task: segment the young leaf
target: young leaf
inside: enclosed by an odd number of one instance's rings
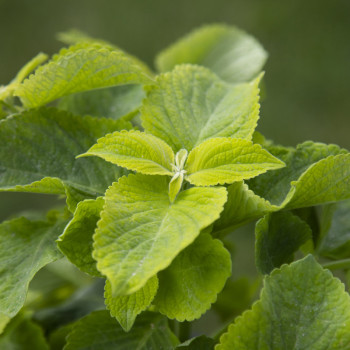
[[[291,263],[294,257],[294,253],[298,250],[301,245],[312,239],[312,231],[308,225],[298,217],[289,212],[279,212],[268,214],[257,222],[255,230],[256,237],[255,246],[255,259],[258,271],[263,274],[269,274],[274,268],[278,268],[285,263]]]
[[[132,294],[144,286],[148,279],[167,267],[180,251],[193,242],[201,230],[208,226],[218,218],[226,199],[226,189],[221,187],[209,188],[193,188],[180,192],[175,201],[171,204],[168,194],[169,178],[162,176],[150,176],[138,174],[121,178],[106,191],[105,204],[94,238],[94,251],[93,256],[97,261],[97,269],[107,277],[111,283],[113,296]]]
[[[0,273],[1,277],[0,292],[0,312],[10,317],[16,315],[23,305],[25,301],[29,283],[37,272],[45,265],[62,257],[56,246],[55,241],[68,221],[62,218],[58,218],[54,221],[31,221],[23,217],[3,222],[0,226]]]
[[[258,74],[266,61],[267,54],[263,48],[256,39],[235,27],[217,24],[201,27],[189,34],[159,54],[156,60],[156,65],[159,71],[163,72],[172,70],[177,65],[183,63],[189,63],[202,65],[208,67],[223,79],[232,83],[245,81],[249,80]]]
[[[115,319],[110,316],[108,311],[103,310],[94,312],[80,320],[74,325],[72,331],[67,338],[67,343],[63,350],[86,350],[90,349],[119,350],[128,350],[135,349],[142,350],[155,349],[172,350],[179,342],[175,336],[170,330],[167,325],[167,320],[159,314],[151,313],[144,313],[139,317],[131,331],[127,333],[119,326]]]
[[[105,290],[105,301],[107,309],[109,309],[112,316],[116,318],[126,333],[132,328],[134,323],[137,316],[143,311],[147,309],[153,300],[157,292],[158,288],[158,280],[157,276],[152,276],[143,287],[134,293],[126,296],[119,296],[113,297],[112,292],[111,286],[108,280],[106,281]]]
[[[42,106],[58,98],[71,94],[105,87],[128,84],[138,84],[151,83],[152,80],[142,66],[137,65],[133,59],[120,50],[97,44],[91,44],[85,43],[64,49],[47,64],[42,66],[16,89],[15,95],[19,97],[26,108],[32,108]]]
[[[169,318],[177,320],[181,322],[185,320],[190,321],[198,318],[206,311],[210,308],[211,304],[215,302],[217,298],[217,294],[221,291],[225,284],[227,279],[231,274],[231,258],[229,253],[223,246],[221,241],[212,239],[209,234],[203,233],[193,243],[179,254],[168,268],[159,273],[159,290],[155,299],[154,303],[158,310]]]
[[[350,342],[350,297],[344,290],[344,285],[327,270],[323,270],[311,255],[303,259],[273,271],[271,275],[265,278],[265,285],[262,291],[260,300],[252,306],[252,310],[247,311],[230,326],[227,333],[222,336],[216,350],[246,349],[253,350],[307,349],[320,350],[333,349],[348,350]]]
[[[93,155],[98,156],[110,162],[126,168],[132,170],[145,174],[154,175],[172,175],[172,165],[174,162],[174,153],[170,147],[163,141],[155,136],[138,131],[133,130],[125,131],[115,132],[99,139],[97,144],[93,146],[85,153],[80,156],[89,156]]]
[[[81,270],[93,276],[101,276],[100,272],[96,269],[96,261],[92,258],[93,242],[92,237],[95,231],[97,222],[100,218],[100,212],[102,211],[104,202],[103,198],[100,197],[95,200],[90,199],[79,202],[75,211],[73,218],[65,228],[63,234],[57,239],[57,244],[62,253],[75,265]]]
[[[157,84],[148,88],[147,98],[143,101],[142,114],[142,122],[146,132],[151,133],[167,142],[176,152],[183,148],[189,151],[194,147],[210,137],[229,137],[251,139],[253,133],[257,123],[259,110],[259,86],[260,77],[249,83],[234,85],[227,84],[206,68],[197,66],[182,65],[176,67],[172,72],[160,75],[157,79]]]
[[[95,143],[97,138],[121,128],[131,128],[130,123],[105,119],[100,119],[88,117],[74,116],[68,113],[51,108],[42,108],[35,110],[31,110],[11,117],[0,122],[0,191],[21,191],[41,193],[66,194],[71,195],[76,198],[96,197],[104,194],[106,188],[121,175],[125,175],[125,170],[97,158],[75,159],[77,155],[84,152]]]
[[[212,138],[205,141],[191,151],[189,155],[185,168],[187,172],[186,180],[197,186],[208,186],[220,184],[231,183],[254,177],[267,171],[268,170],[282,168],[285,164],[273,156],[258,145],[246,140],[220,137],[222,138]]]

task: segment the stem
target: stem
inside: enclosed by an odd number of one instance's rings
[[[186,321],[179,323],[179,330],[178,337],[181,343],[187,340],[191,337],[191,326],[190,322]]]
[[[350,258],[346,259],[340,260],[334,262],[326,263],[322,264],[323,268],[326,268],[330,270],[345,269],[350,269]]]

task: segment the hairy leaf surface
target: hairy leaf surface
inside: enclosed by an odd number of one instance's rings
[[[183,148],[189,151],[208,138],[217,137],[229,137],[251,139],[253,133],[257,123],[259,111],[259,91],[258,86],[260,77],[249,83],[234,85],[227,84],[209,70],[203,67],[188,65],[182,65],[176,67],[172,72],[160,75],[157,79],[157,84],[148,88],[148,93],[141,110],[142,114],[142,122],[146,132],[151,133],[167,142],[175,152]]]
[[[108,277],[112,287],[113,296],[132,294],[145,285],[148,279],[161,270],[167,267],[180,251],[193,242],[201,230],[208,226],[218,218],[226,199],[226,191],[223,187],[209,188],[191,188],[180,193],[172,204],[168,195],[169,178],[162,176],[150,176],[138,174],[121,178],[106,191],[105,204],[94,238],[94,257],[98,262],[97,266],[99,271]]]
[[[303,259],[273,271],[271,275],[265,278],[265,283],[260,300],[253,305],[252,310],[247,311],[235,321],[221,338],[216,350],[244,349],[249,350],[285,350],[304,349],[323,350],[330,349],[345,350],[349,349],[350,339],[350,297],[344,290],[344,285],[327,270],[323,270],[311,255]]]
[[[212,138],[205,141],[191,151],[189,155],[185,168],[187,172],[186,180],[197,186],[207,186],[220,184],[231,183],[254,177],[267,171],[267,170],[276,169],[283,167],[284,163],[270,154],[259,145],[246,140],[227,138]]]
[[[249,80],[259,73],[263,66],[268,55],[256,39],[235,27],[217,24],[213,25],[205,26],[187,35],[171,46],[159,54],[156,60],[156,66],[161,72],[170,71],[178,64],[187,63],[197,64],[205,66],[211,69],[223,79],[230,82],[241,82]]]

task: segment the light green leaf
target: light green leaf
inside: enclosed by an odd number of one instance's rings
[[[129,333],[125,333],[118,324],[115,319],[110,316],[108,311],[103,310],[94,312],[77,322],[73,327],[72,331],[67,338],[67,343],[63,350],[85,350],[92,349],[115,350],[129,350],[133,349],[142,350],[173,350],[175,346],[179,343],[177,339],[167,326],[167,320],[159,314],[151,313],[143,313],[136,322],[133,328]]]
[[[193,242],[201,230],[208,226],[218,218],[226,199],[226,189],[221,187],[209,188],[191,188],[180,193],[172,204],[168,195],[169,178],[162,176],[150,176],[138,174],[121,178],[106,191],[105,204],[94,238],[94,251],[93,256],[97,261],[97,269],[107,277],[111,283],[113,296],[132,294],[144,286],[148,279],[167,267],[180,251]]]
[[[212,239],[209,234],[203,233],[193,243],[179,254],[168,268],[159,273],[159,290],[155,299],[154,303],[158,310],[169,318],[177,320],[181,322],[185,320],[192,321],[198,318],[210,308],[212,303],[216,301],[217,295],[223,288],[227,279],[231,274],[231,258],[229,253],[223,246],[221,241]]]
[[[137,316],[143,311],[147,309],[153,300],[157,292],[158,288],[158,280],[157,276],[152,276],[143,287],[134,293],[127,296],[119,296],[113,297],[112,292],[111,286],[108,280],[106,281],[105,290],[105,301],[107,309],[109,309],[112,316],[116,318],[126,333],[132,328]]]
[[[294,258],[294,254],[299,248],[303,244],[312,239],[312,231],[308,225],[298,217],[289,212],[286,211],[269,214],[257,222],[255,230],[256,237],[255,244],[255,260],[258,271],[263,274],[268,274],[275,268],[279,268],[282,264],[292,262]]]
[[[59,194],[71,194],[70,199],[72,204],[84,198],[92,198],[103,195],[106,188],[122,174],[126,171],[97,158],[75,159],[77,155],[84,152],[95,143],[97,138],[121,128],[131,128],[130,124],[126,122],[77,116],[51,108],[42,108],[37,110],[31,110],[8,118],[0,122],[0,191],[20,191]]]
[[[183,343],[176,347],[176,349],[185,350],[213,350],[216,342],[212,339],[203,335],[198,337],[189,340]]]
[[[4,333],[0,337],[0,348],[4,350],[24,350],[28,349],[43,350],[49,350],[49,346],[46,342],[42,329],[36,324],[29,319],[28,315],[19,315],[11,320],[7,326]]]
[[[37,272],[45,265],[62,257],[56,246],[55,241],[64,228],[67,222],[64,218],[56,218],[56,220],[44,221],[31,221],[23,217],[3,222],[0,226],[0,277],[1,281],[0,288],[0,312],[10,317],[18,313],[25,301],[29,283]]]
[[[96,117],[103,117],[115,119],[119,119],[133,112],[142,105],[142,99],[146,96],[141,85],[123,85],[78,93],[66,96],[60,99],[58,106],[59,109],[62,109],[78,115],[88,115]]]
[[[177,195],[181,189],[183,182],[184,176],[183,172],[177,172],[173,177],[170,182],[169,185],[169,196],[170,202],[174,202],[175,199]]]
[[[92,258],[93,242],[93,236],[97,223],[100,218],[100,212],[102,211],[104,202],[103,198],[100,197],[95,200],[90,199],[79,202],[75,211],[73,218],[65,228],[63,234],[57,239],[57,244],[62,253],[75,265],[81,270],[93,276],[102,276],[96,268],[96,261]]]
[[[216,350],[244,349],[249,350],[300,350],[304,349],[321,350],[331,349],[342,350],[348,350],[350,342],[350,297],[344,290],[344,285],[327,270],[323,270],[311,255],[303,259],[273,271],[271,275],[265,278],[265,284],[259,301],[253,305],[252,310],[247,311],[230,326],[227,333],[222,336]]]
[[[185,168],[187,172],[186,180],[197,186],[208,186],[220,184],[231,183],[254,177],[267,171],[284,167],[284,163],[270,154],[259,145],[246,140],[227,138],[213,138],[205,141],[191,151],[189,155]]]
[[[47,64],[42,66],[16,89],[15,95],[19,97],[26,108],[38,107],[46,104],[58,98],[71,94],[105,87],[128,84],[137,84],[150,83],[153,81],[145,70],[143,66],[139,66],[133,59],[120,50],[111,48],[100,44],[91,44],[85,43],[64,49]]]
[[[230,82],[242,82],[250,79],[257,75],[262,68],[267,58],[267,54],[263,48],[256,39],[235,27],[217,24],[201,27],[189,34],[159,54],[156,60],[156,66],[162,72],[172,70],[177,64],[188,63],[203,65],[211,69],[223,79]]]
[[[102,158],[110,162],[126,168],[132,170],[145,174],[154,175],[172,175],[172,165],[174,162],[174,153],[170,147],[163,141],[155,136],[138,131],[133,130],[125,131],[115,132],[99,139],[97,143],[91,147],[88,151],[80,156],[89,156],[94,155]]]
[[[143,126],[146,131],[164,140],[176,151],[183,148],[189,151],[208,138],[217,137],[229,137],[251,139],[252,135],[257,124],[259,109],[259,85],[260,77],[249,83],[234,85],[227,84],[206,68],[192,65],[182,65],[175,68],[172,72],[160,75],[157,79],[157,84],[148,88],[148,93],[141,109]]]

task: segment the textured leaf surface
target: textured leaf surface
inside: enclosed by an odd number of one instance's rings
[[[62,219],[55,221],[31,221],[25,218],[18,218],[10,221],[3,222],[0,226],[0,277],[1,281],[0,288],[0,312],[11,317],[15,315],[21,308],[25,301],[29,283],[37,272],[45,265],[62,257],[56,246],[55,241],[66,225],[67,221]]]
[[[303,259],[289,265],[285,265],[279,270],[273,271],[271,275],[265,278],[265,285],[259,301],[253,305],[252,310],[247,311],[230,326],[227,333],[222,336],[216,350],[242,349],[247,350],[300,350],[304,349],[321,350],[348,350],[350,342],[350,297],[344,290],[344,285],[327,270],[323,270],[311,255]]]
[[[226,199],[226,191],[223,187],[209,188],[191,188],[180,193],[174,202],[170,203],[168,194],[169,178],[162,176],[150,176],[138,174],[121,178],[106,191],[105,204],[94,238],[94,257],[98,262],[97,266],[99,271],[106,275],[111,283],[113,296],[133,293],[145,285],[147,280],[161,270],[167,267],[180,251],[193,242],[201,230],[209,225],[218,218]]]
[[[26,316],[22,315],[18,315],[18,316],[11,320],[7,326],[4,333],[0,337],[0,348],[4,350],[23,350],[27,349],[44,350],[49,350],[49,346],[46,342],[42,329],[38,325],[33,322]]]
[[[73,330],[67,337],[67,343],[63,350],[79,350],[97,349],[110,350],[129,350],[133,349],[144,350],[171,350],[179,343],[174,334],[170,331],[167,325],[167,320],[159,314],[151,313],[144,313],[139,317],[131,331],[127,333],[120,327],[115,319],[110,316],[108,311],[96,311],[85,317],[79,321],[74,325]]]
[[[93,242],[93,238],[92,238],[96,228],[97,222],[100,218],[100,212],[102,211],[104,202],[103,198],[100,197],[95,200],[88,199],[80,202],[77,206],[73,218],[65,228],[63,233],[57,241],[57,244],[62,253],[75,265],[81,270],[93,276],[101,276],[101,275],[96,268],[96,261],[92,258]]]
[[[63,50],[57,55],[47,64],[41,67],[18,87],[15,94],[20,97],[25,107],[30,108],[42,106],[60,97],[75,93],[111,86],[130,84],[150,83],[152,80],[146,73],[142,66],[137,65],[136,62],[123,52],[117,49],[111,49],[110,47],[97,44],[85,44],[77,44],[77,45]]]
[[[282,168],[285,164],[273,156],[263,149],[258,145],[246,140],[227,138],[213,138],[205,141],[191,151],[189,155],[185,168],[187,172],[186,180],[197,186],[207,186],[220,184],[231,183],[254,177],[267,171],[268,170]]]
[[[157,292],[158,288],[158,280],[157,276],[152,276],[143,287],[134,293],[127,296],[122,296],[112,297],[112,291],[111,286],[108,280],[106,281],[105,292],[105,302],[107,307],[110,311],[111,315],[117,319],[119,323],[127,333],[132,327],[138,314],[147,309],[153,300]]]
[[[212,239],[209,234],[203,233],[192,244],[180,253],[168,268],[159,273],[159,290],[155,299],[154,303],[159,311],[171,319],[175,319],[182,322],[183,320],[191,321],[198,318],[211,307],[211,304],[215,302],[217,298],[217,294],[221,291],[225,284],[227,279],[231,274],[231,258],[229,253],[223,246],[221,241]]]
[[[189,340],[179,345],[176,349],[185,350],[213,350],[215,345],[215,341],[214,340],[203,335]]]
[[[260,77],[250,83],[231,85],[224,82],[213,73],[202,66],[182,65],[175,68],[172,72],[160,75],[157,80],[157,85],[148,88],[148,93],[142,108],[142,120],[145,131],[163,139],[176,151],[183,148],[189,151],[194,147],[210,137],[230,137],[251,139],[253,133],[257,123],[259,110],[259,91],[258,86]]]
[[[299,248],[302,245],[312,238],[312,231],[308,225],[298,217],[289,212],[277,212],[275,213],[269,214],[257,222],[255,232],[256,236],[255,247],[255,259],[258,270],[264,274],[269,274],[274,268],[278,268],[283,264],[293,262],[294,254]]]
[[[110,162],[126,168],[132,170],[145,174],[154,175],[172,175],[172,169],[171,164],[174,164],[174,154],[171,148],[163,141],[155,136],[138,131],[131,130],[127,131],[115,132],[99,139],[97,144],[91,147],[83,156],[96,155]]]
[[[230,82],[239,82],[246,81],[254,77],[261,69],[266,61],[267,55],[263,48],[253,37],[234,27],[222,25],[210,25],[201,28],[189,34],[159,54],[156,61],[157,68],[162,72],[172,70],[176,64],[189,63],[202,65],[211,69],[223,79]]]
[[[94,157],[82,159],[75,159],[76,156],[84,152],[95,143],[97,138],[121,128],[129,128],[130,124],[126,122],[86,117],[74,116],[68,113],[51,108],[43,108],[36,110],[32,110],[6,119],[0,122],[0,191],[24,191],[42,193],[64,194],[68,192],[74,197],[96,197],[104,194],[106,188],[121,175],[126,173],[121,168]]]

